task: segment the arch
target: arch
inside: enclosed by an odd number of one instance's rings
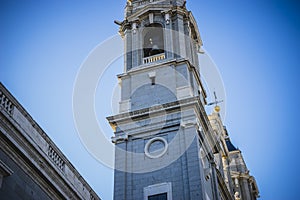
[[[143,58],[148,57],[164,53],[164,34],[163,27],[161,24],[157,23],[153,23],[145,27],[143,33]]]

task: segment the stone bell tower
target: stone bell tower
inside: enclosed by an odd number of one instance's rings
[[[200,50],[202,43],[196,22],[191,12],[186,9],[186,0],[128,0],[125,11],[125,18],[123,22],[115,21],[120,27],[120,34],[125,42],[124,65],[124,73],[117,76],[121,86],[121,96],[119,114],[107,118],[114,131],[112,141],[115,145],[114,200],[127,199],[161,200],[182,199],[221,199],[218,184],[213,155],[215,151],[215,140],[211,133],[213,132],[204,109],[206,94],[200,79],[200,68],[197,54]]]

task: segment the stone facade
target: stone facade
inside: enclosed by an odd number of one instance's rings
[[[200,79],[200,67],[197,53],[201,51],[202,42],[195,19],[185,6],[186,0],[128,0],[125,12],[125,20],[121,22],[115,21],[120,27],[120,34],[125,41],[124,72],[118,76],[121,86],[120,114],[107,118],[114,131],[112,141],[115,145],[114,199],[132,200],[137,199],[151,200],[156,199],[208,199],[221,200],[240,199],[251,199],[249,195],[244,196],[244,186],[241,181],[237,187],[233,182],[234,172],[241,169],[231,169],[233,160],[237,160],[232,152],[228,150],[226,132],[217,112],[208,117],[203,106],[207,105],[206,94]],[[258,195],[258,191],[251,186],[251,193],[254,200]]]
[[[0,82],[0,199],[4,200],[51,199],[100,199],[94,191],[73,166],[70,162],[26,111]]]

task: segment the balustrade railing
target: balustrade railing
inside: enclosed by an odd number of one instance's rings
[[[12,115],[13,110],[13,106],[14,107],[12,102],[7,98],[1,90],[0,91],[0,109],[1,107],[11,115]]]
[[[135,3],[132,3],[138,6],[140,6],[150,3],[152,3],[160,0],[142,0],[144,1],[139,1]]]
[[[48,155],[51,159],[59,168],[60,169],[63,171],[64,170],[65,162],[63,160],[54,149],[50,146],[49,145],[48,154]]]
[[[165,53],[161,53],[163,54],[158,54],[153,56],[147,57],[143,59],[144,64],[152,63],[160,60],[164,60],[165,58]]]

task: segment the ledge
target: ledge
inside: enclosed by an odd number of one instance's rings
[[[2,174],[5,178],[5,176],[9,176],[13,174],[14,173],[4,162],[0,160],[0,174]]]

